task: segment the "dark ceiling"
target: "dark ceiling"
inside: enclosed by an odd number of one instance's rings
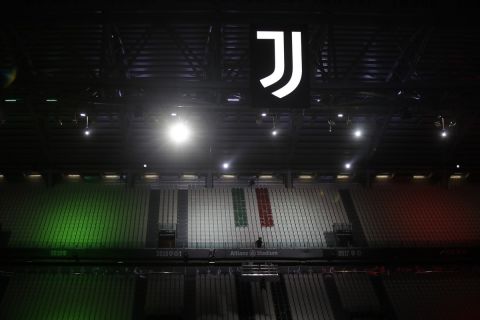
[[[397,171],[448,171],[460,162],[463,170],[480,172],[480,135],[476,130],[480,124],[477,92],[480,88],[480,28],[466,8],[426,2],[414,2],[401,5],[396,1],[358,1],[354,5],[340,1],[259,1],[237,2],[205,1],[147,2],[141,5],[122,2],[106,6],[86,1],[79,5],[44,1],[30,4],[22,9],[3,10],[0,25],[0,67],[2,74],[0,121],[0,172],[11,170],[136,170],[148,163],[149,169],[167,172],[220,170],[220,163],[231,161],[231,171],[293,171],[340,172],[347,161],[353,164],[352,170]],[[251,24],[305,24],[309,31],[309,67],[311,106],[304,107],[253,109],[250,88],[249,28]],[[193,138],[187,146],[175,147],[164,137],[167,125],[180,117],[193,126]],[[450,134],[444,140],[434,123],[439,120],[443,117]],[[88,114],[92,133],[88,138],[82,134],[86,124],[81,112]],[[355,139],[352,131],[359,128],[365,132],[361,138]],[[279,133],[274,137],[270,134],[274,124]],[[330,133],[328,120],[336,122]]]

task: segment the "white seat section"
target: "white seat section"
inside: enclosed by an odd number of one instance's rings
[[[236,294],[235,277],[233,274],[199,274],[196,278],[196,319],[218,319],[239,320]]]
[[[367,313],[365,312],[380,313],[381,311],[381,307],[370,280],[368,274],[363,272],[333,273],[335,281],[341,300],[343,308],[347,311],[353,313],[358,312]]]
[[[249,248],[254,246],[255,240],[259,237],[263,238],[264,248],[309,248],[326,246],[325,233],[333,230],[333,223],[349,223],[348,219],[340,199],[338,192],[335,188],[322,186],[316,188],[288,189],[277,187],[268,189],[269,196],[272,209],[273,227],[261,227],[255,188],[244,188],[248,224],[243,227],[235,227],[232,194],[232,188],[215,188],[211,189],[194,187],[189,189],[189,201],[188,205],[189,224],[188,228],[189,247],[208,248],[242,247]]]
[[[148,275],[147,280],[147,292],[144,310],[146,316],[153,316],[157,317],[162,316],[175,316],[179,317],[182,316],[184,305],[184,275],[176,274],[157,274],[153,273]]]
[[[287,291],[287,295],[293,320],[319,319],[334,320],[333,313],[321,274],[288,274],[284,276]]]

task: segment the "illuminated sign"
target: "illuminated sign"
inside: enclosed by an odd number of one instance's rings
[[[305,69],[306,63],[306,50],[303,46],[306,42],[306,29],[301,27],[277,28],[252,27],[251,38],[251,74],[252,98],[254,106],[262,108],[273,108],[277,107],[296,108],[305,108],[309,107],[309,99],[308,76],[309,72]]]

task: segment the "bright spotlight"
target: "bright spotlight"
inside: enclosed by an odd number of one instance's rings
[[[266,117],[267,115],[267,113],[261,113],[262,118],[263,117]]]
[[[337,118],[343,118],[343,114],[341,113],[340,112],[337,116],[339,117]]]
[[[354,135],[354,136],[358,138],[362,136],[362,131],[360,130],[355,130]]]
[[[176,143],[182,143],[186,142],[189,138],[191,133],[190,134],[190,129],[183,123],[177,123],[173,125],[172,125],[169,130],[169,136],[172,141]]]
[[[84,112],[80,113],[80,117],[86,117],[86,113],[82,113]]]
[[[172,118],[173,117],[177,116],[177,114],[175,113],[171,113]]]
[[[272,133],[273,136],[276,136],[278,134],[277,130],[273,130]]]
[[[443,138],[447,137],[447,133],[445,130],[441,132],[441,137]]]
[[[147,168],[147,164],[143,164],[143,167],[146,168]]]
[[[223,163],[222,167],[225,169],[228,169],[229,167],[229,163]]]
[[[456,168],[459,169],[460,167],[459,163],[458,165],[457,163]]]
[[[84,131],[84,135],[89,136],[91,132],[89,132],[91,131],[87,129]]]
[[[350,169],[351,168],[351,164],[350,163],[346,163],[345,166],[346,169]]]

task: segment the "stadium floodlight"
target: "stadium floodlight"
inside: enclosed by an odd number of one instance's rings
[[[357,138],[361,137],[363,133],[360,129],[358,129],[354,131],[354,136]]]
[[[189,128],[185,123],[181,122],[177,122],[170,127],[168,133],[169,136],[172,141],[177,144],[181,144],[184,143],[189,140],[191,133],[190,129]]]
[[[224,162],[222,166],[224,169],[228,169],[229,167],[229,163],[225,162],[225,164]]]

